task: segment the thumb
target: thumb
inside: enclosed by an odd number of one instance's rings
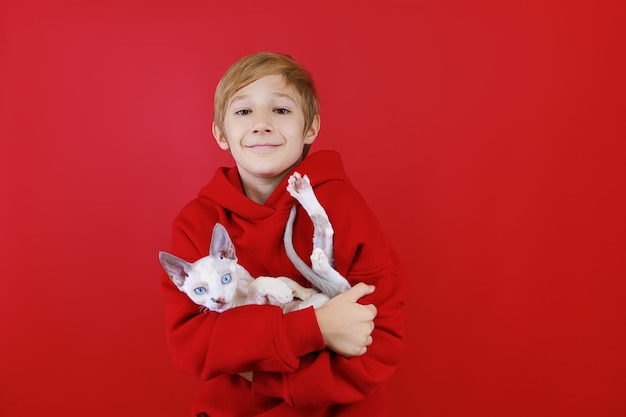
[[[360,282],[345,292],[343,293],[345,297],[349,298],[351,301],[355,302],[362,297],[370,294],[375,291],[375,286],[366,284],[362,282]]]

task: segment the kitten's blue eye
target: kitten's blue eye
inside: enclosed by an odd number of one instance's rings
[[[206,288],[202,287],[198,287],[193,290],[196,295],[203,295],[207,292]]]
[[[232,279],[230,274],[225,274],[221,279],[222,284],[227,284],[231,282],[231,278]]]

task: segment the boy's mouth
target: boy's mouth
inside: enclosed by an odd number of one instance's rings
[[[265,143],[261,144],[257,144],[246,146],[249,149],[260,152],[269,151],[276,149],[279,145],[270,144],[266,144]]]

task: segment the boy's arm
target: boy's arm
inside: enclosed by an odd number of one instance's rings
[[[299,368],[301,356],[324,348],[324,342],[313,309],[298,311],[286,316],[279,307],[253,305],[234,308],[223,313],[204,312],[173,284],[164,272],[162,278],[162,287],[166,302],[166,336],[172,359],[178,368],[201,379],[209,379],[222,374],[237,374],[255,369],[278,372],[292,372]],[[202,239],[206,235],[193,228],[197,221],[193,222],[186,220],[200,215],[191,207],[174,222],[171,252],[189,261],[194,261],[206,255],[201,248],[208,248],[210,235],[205,243]]]
[[[375,287],[360,283],[347,291],[336,296],[320,308],[315,309],[316,319],[327,348],[337,353],[347,357],[359,356],[365,353],[372,342],[371,334],[374,328],[374,320],[377,309],[372,305],[362,305],[357,302],[360,298],[373,292]],[[253,372],[249,371],[238,374],[251,382],[253,377]]]
[[[364,297],[359,301],[365,304],[371,303],[375,305],[377,310],[371,344],[362,356],[346,357],[328,349],[303,357],[300,368],[295,372],[280,373],[254,371],[252,388],[256,394],[282,398],[294,407],[321,406],[360,401],[367,397],[392,375],[395,370],[403,350],[404,303],[406,292],[406,275],[399,267],[379,272],[375,291],[370,295]],[[395,290],[391,287],[396,284]],[[381,284],[386,280],[386,285]]]

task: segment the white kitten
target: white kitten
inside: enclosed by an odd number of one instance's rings
[[[270,304],[279,306],[286,312],[313,306],[317,308],[324,304],[330,298],[350,288],[349,282],[332,267],[333,253],[333,230],[327,215],[314,193],[307,176],[302,177],[298,172],[289,177],[287,190],[306,210],[314,225],[313,252],[311,256],[312,268],[299,258],[294,249],[292,241],[293,224],[295,220],[296,206],[292,208],[284,235],[284,241],[287,254],[296,267],[314,287],[306,289],[288,277],[258,277],[254,279],[243,266],[238,264],[234,246],[225,228],[219,223],[214,226],[209,255],[191,263],[165,252],[160,252],[159,257],[161,264],[176,286],[198,305],[213,311],[222,312],[230,308],[245,304]]]

